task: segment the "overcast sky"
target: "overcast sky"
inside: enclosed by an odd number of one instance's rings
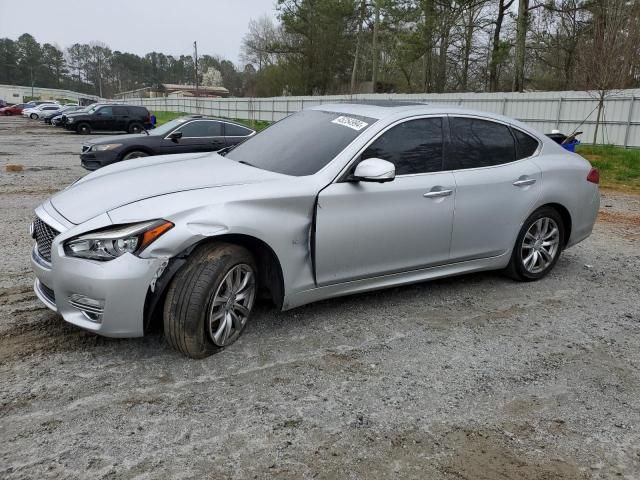
[[[75,43],[88,43],[95,40],[104,42],[112,49],[143,55],[153,50],[177,56],[183,54],[192,54],[194,41],[198,41],[198,53],[222,56],[239,64],[240,46],[250,20],[266,14],[275,18],[275,0],[102,0],[79,1],[75,0],[0,0],[0,38],[7,37],[15,40],[23,33],[31,33],[39,43],[53,43],[64,49]]]

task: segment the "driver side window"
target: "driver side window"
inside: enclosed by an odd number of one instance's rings
[[[404,175],[437,172],[442,170],[443,162],[443,130],[441,118],[424,118],[407,121],[393,127],[384,133],[369,146],[363,153],[360,159],[379,158],[394,163],[396,170],[396,175]]]

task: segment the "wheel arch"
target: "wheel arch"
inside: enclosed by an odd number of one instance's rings
[[[558,212],[562,219],[565,231],[565,235],[563,249],[568,243],[571,235],[572,229],[572,218],[570,213],[568,209],[563,205],[559,203],[551,202],[539,206],[536,210],[543,208],[552,208]]]
[[[143,152],[151,156],[155,155],[155,154],[151,148],[144,146],[130,146],[126,148],[119,154],[118,161],[122,161],[126,155],[132,152],[137,151]]]
[[[246,234],[230,233],[206,238],[193,244],[171,259],[168,265],[155,284],[154,291],[148,290],[144,305],[144,320],[145,330],[156,320],[158,315],[161,314],[168,287],[175,276],[187,262],[188,258],[195,249],[206,244],[221,242],[229,243],[242,246],[250,251],[255,257],[258,269],[258,278],[259,292],[271,300],[278,309],[282,309],[284,301],[284,279],[282,267],[279,259],[274,250],[264,241],[256,237]]]

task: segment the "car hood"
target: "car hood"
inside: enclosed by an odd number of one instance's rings
[[[157,156],[120,162],[103,168],[87,175],[51,198],[51,203],[56,210],[69,221],[75,224],[82,223],[108,211],[144,199],[184,191],[233,185],[252,184],[280,179],[287,176],[259,169],[227,159],[215,153],[204,154],[185,154]]]
[[[103,137],[98,138],[89,140],[84,144],[89,145],[98,145],[103,144],[118,143],[125,144],[134,143],[138,140],[144,138],[154,137],[153,135],[149,135],[149,136],[144,133],[140,134],[135,134],[115,135]]]

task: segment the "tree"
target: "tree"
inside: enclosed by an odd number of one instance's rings
[[[222,86],[223,82],[222,79],[222,75],[219,70],[214,67],[208,67],[204,74],[202,76],[202,86],[208,86],[215,87]]]
[[[593,90],[598,101],[593,143],[597,143],[597,137],[601,118],[604,112],[604,102],[613,90],[630,87],[637,83],[638,79],[633,77],[640,59],[639,47],[640,41],[640,2],[636,0],[593,0],[586,6],[591,15],[588,35],[584,40],[578,63],[578,71],[580,82],[585,90]]]

